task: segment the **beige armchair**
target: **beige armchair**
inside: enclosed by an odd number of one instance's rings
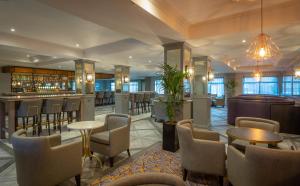
[[[74,142],[66,144],[61,144],[61,135],[55,135],[39,137],[26,137],[26,131],[22,129],[23,130],[19,130],[12,135],[12,142],[16,165],[17,177],[17,181],[20,186],[51,186],[56,185],[74,176],[76,180],[77,185],[80,185],[80,177],[82,166],[81,158],[82,154],[82,147],[81,142]]]
[[[223,177],[225,174],[225,161],[226,157],[225,150],[225,144],[219,141],[219,134],[215,132],[193,128],[191,120],[184,120],[177,123],[177,130],[179,139],[182,168],[183,168],[183,179],[186,180],[187,175],[188,171],[203,173],[204,174],[215,175],[219,176],[221,185],[223,182]]]
[[[299,185],[300,181],[300,173],[299,169],[300,165],[300,151],[282,150],[266,148],[255,146],[250,145],[246,147],[245,155],[238,150],[232,146],[228,146],[227,155],[227,172],[229,181],[235,186],[268,186],[295,185]]]
[[[92,153],[93,152],[95,152],[108,156],[110,160],[110,165],[112,168],[113,164],[113,160],[115,156],[124,151],[127,150],[128,156],[130,156],[129,145],[130,147],[130,130],[131,118],[129,115],[121,114],[107,114],[105,119],[105,123],[103,127],[94,130],[90,140],[91,140],[90,145]]]
[[[236,120],[235,125],[238,127],[256,128],[258,129],[267,130],[269,131],[278,133],[280,128],[279,122],[271,120],[261,118],[249,117],[237,117]]]
[[[153,185],[153,184],[161,186],[186,186],[186,184],[178,177],[174,175],[163,173],[146,173],[142,174],[138,174],[122,178],[113,182],[110,184],[107,185],[112,186],[126,186]]]

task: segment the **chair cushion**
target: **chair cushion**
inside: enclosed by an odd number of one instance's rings
[[[103,132],[96,133],[92,135],[91,136],[91,141],[98,143],[105,144],[109,145],[109,131],[105,131]]]

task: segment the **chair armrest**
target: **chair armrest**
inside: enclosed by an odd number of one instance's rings
[[[207,130],[200,129],[196,128],[193,128],[193,137],[197,139],[202,139],[206,140],[219,141],[219,133]]]
[[[73,142],[60,145],[53,147],[50,148],[53,154],[58,158],[66,158],[70,156],[74,156],[74,157],[78,156],[81,160],[82,152],[82,142],[80,141],[75,141],[77,142]]]
[[[109,140],[111,144],[117,143],[121,143],[123,140],[128,138],[129,140],[129,132],[128,127],[130,126],[124,126],[122,127],[116,128],[112,130],[108,131],[110,132],[109,137],[110,139]]]
[[[93,129],[92,134],[98,133],[101,132],[106,131],[106,127],[104,124],[104,126],[97,128]]]
[[[229,145],[227,149],[227,174],[229,179],[232,184],[241,184],[243,183],[244,173],[248,167],[247,168],[245,164],[246,162],[246,158],[244,154],[234,147],[230,145]]]
[[[52,147],[56,146],[61,145],[61,135],[59,134],[53,134],[55,135],[51,135],[47,137],[49,141],[50,146]]]

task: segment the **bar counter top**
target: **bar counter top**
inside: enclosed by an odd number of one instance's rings
[[[89,96],[93,97],[96,95],[92,94],[88,95],[78,94],[43,94],[39,95],[25,95],[9,96],[0,96],[0,101],[16,101],[26,99],[36,99],[41,98],[39,99],[50,98],[57,98],[74,97],[83,97],[83,96],[87,97]]]

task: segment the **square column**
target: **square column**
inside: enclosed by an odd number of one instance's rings
[[[192,81],[193,89],[193,117],[195,125],[201,128],[208,128],[210,127],[211,107],[211,99],[208,95],[208,89],[209,71],[211,63],[211,58],[207,56],[202,56],[198,57],[193,57],[192,64],[193,64],[194,74]]]
[[[116,93],[127,92],[129,92],[130,74],[130,67],[128,66],[116,65],[115,68],[115,89]]]

